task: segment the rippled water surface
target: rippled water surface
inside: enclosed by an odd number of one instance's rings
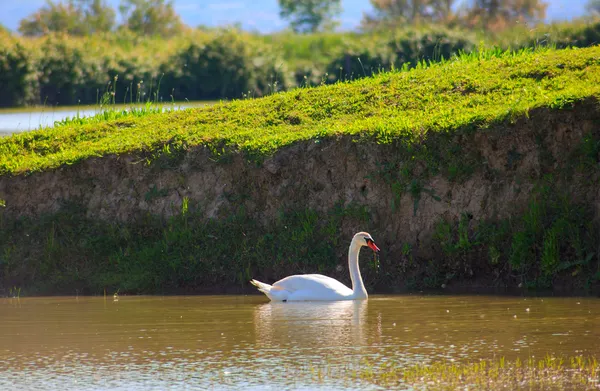
[[[508,358],[554,355],[600,355],[600,299],[569,299],[469,296],[373,296],[365,302],[301,303],[269,303],[261,296],[138,297],[122,296],[116,301],[111,297],[0,299],[0,390],[80,390],[253,389],[257,390],[302,389],[365,389],[373,386],[357,382],[344,375],[361,366],[361,359],[390,360],[401,366],[447,360],[471,360],[504,356]]]

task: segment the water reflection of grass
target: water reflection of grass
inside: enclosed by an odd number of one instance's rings
[[[491,359],[468,363],[444,362],[429,364],[421,364],[406,368],[399,366],[392,362],[386,361],[379,363],[364,360],[359,368],[350,374],[354,379],[381,386],[390,387],[404,385],[416,389],[440,390],[471,389],[507,389],[511,390],[520,389],[600,389],[600,362],[594,357],[575,356],[564,358],[549,355],[541,359],[531,357],[526,360]]]

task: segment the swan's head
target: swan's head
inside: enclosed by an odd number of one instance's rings
[[[361,246],[366,246],[372,249],[376,253],[380,251],[378,247],[375,243],[372,237],[369,233],[365,232],[360,232],[354,235],[353,242],[355,242]]]

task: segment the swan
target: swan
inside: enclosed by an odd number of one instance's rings
[[[377,253],[380,249],[375,244],[370,234],[366,232],[359,232],[354,235],[349,248],[348,260],[350,275],[352,283],[352,290],[340,282],[332,278],[318,274],[293,275],[284,278],[271,285],[253,279],[249,281],[268,297],[272,301],[327,301],[350,300],[364,300],[369,298],[361,276],[358,263],[360,250],[362,246],[367,246]]]

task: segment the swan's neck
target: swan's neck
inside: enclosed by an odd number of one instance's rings
[[[348,259],[350,275],[352,283],[352,287],[354,298],[360,299],[368,297],[362,278],[359,268],[359,254],[361,246],[353,241],[350,246],[349,251]]]

